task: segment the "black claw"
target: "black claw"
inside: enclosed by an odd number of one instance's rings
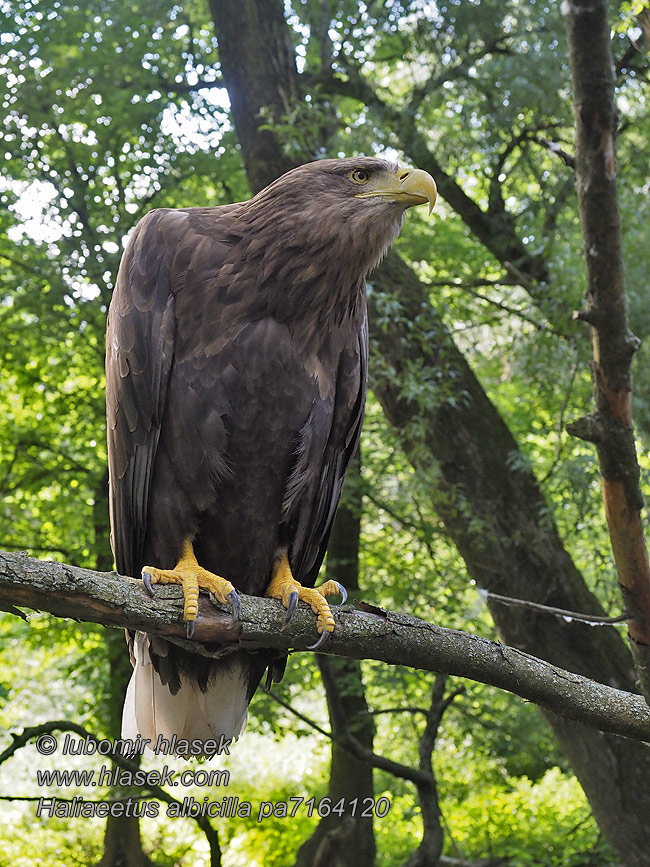
[[[141,577],[146,590],[150,597],[153,597],[154,595],[153,587],[151,583],[151,577],[149,573],[143,570],[141,574]]]
[[[316,643],[307,647],[306,649],[316,650],[324,645],[329,637],[331,633],[323,631],[320,636]]]
[[[294,614],[298,603],[299,595],[297,591],[292,591],[290,595],[286,613],[284,621],[281,629],[284,629],[288,625]]]
[[[187,620],[186,623],[186,633],[187,639],[192,639],[194,634],[196,621],[194,620]]]
[[[241,601],[239,595],[235,589],[228,594],[227,598],[230,603],[232,610],[232,614],[233,618],[237,621],[241,619],[242,608],[241,607]]]
[[[345,604],[347,600],[348,596],[347,592],[344,586],[338,582],[334,582],[337,584],[338,590],[342,600],[341,605]]]

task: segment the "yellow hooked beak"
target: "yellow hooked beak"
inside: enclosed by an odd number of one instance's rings
[[[362,191],[354,195],[358,198],[383,197],[403,204],[407,207],[428,203],[430,215],[432,211],[437,197],[437,188],[434,180],[429,173],[423,170],[406,167],[400,167],[394,172],[383,172],[372,177]]]

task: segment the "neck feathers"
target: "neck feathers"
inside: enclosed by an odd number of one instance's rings
[[[265,296],[273,308],[267,312],[281,321],[292,321],[306,316],[320,320],[324,324],[339,325],[347,318],[357,318],[362,306],[366,274],[377,266],[399,233],[405,215],[401,207],[387,207],[372,200],[328,203],[294,202],[294,207],[277,209],[262,197],[243,204],[237,216],[238,232],[233,256],[243,263],[248,280],[254,280],[260,299]]]

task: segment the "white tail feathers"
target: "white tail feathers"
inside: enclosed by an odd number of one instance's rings
[[[122,717],[122,737],[135,740],[137,734],[154,746],[160,737],[170,740],[175,734],[176,740],[201,741],[237,738],[244,729],[247,719],[247,691],[248,667],[243,660],[235,659],[229,666],[218,672],[204,693],[194,681],[181,676],[181,688],[174,696],[161,681],[151,661],[149,653],[149,636],[137,632],[133,646],[134,668],[127,690]]]

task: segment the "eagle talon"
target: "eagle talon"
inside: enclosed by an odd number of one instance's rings
[[[144,586],[149,596],[153,598],[154,597],[154,593],[150,574],[146,570],[142,570],[141,576]]]
[[[340,604],[343,605],[346,603],[348,596],[347,592],[344,586],[338,582],[335,582],[337,586],[342,600]]]
[[[289,597],[289,600],[287,606],[287,610],[283,624],[280,630],[282,630],[288,625],[294,614],[296,609],[299,598],[299,595],[297,591],[292,591]]]
[[[194,634],[196,622],[195,620],[187,620],[186,623],[186,635],[187,639],[192,639]]]
[[[231,606],[233,619],[236,621],[240,621],[242,612],[240,596],[237,591],[233,589],[226,597]]]
[[[309,646],[305,649],[313,650],[317,650],[325,644],[331,633],[327,631],[323,631],[316,642],[312,645]]]

